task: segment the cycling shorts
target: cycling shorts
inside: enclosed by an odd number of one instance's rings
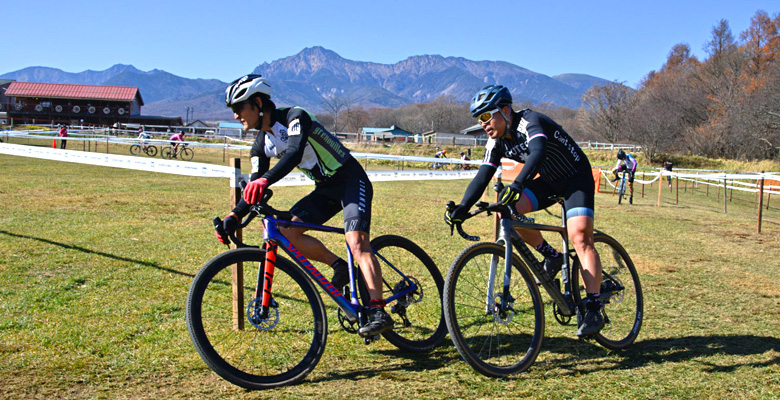
[[[531,202],[533,207],[533,211],[544,209],[556,203],[551,197],[563,197],[566,210],[566,217],[567,219],[577,216],[588,216],[594,219],[594,198],[595,184],[589,169],[584,173],[580,172],[562,181],[550,183],[538,178],[531,181],[523,191],[523,194],[527,196]]]
[[[633,170],[628,170],[625,164],[621,164],[618,168],[617,171],[619,172],[626,171],[628,175],[628,181],[632,183],[634,182],[635,171]]]
[[[344,216],[344,232],[355,231],[370,233],[371,209],[373,194],[373,187],[364,170],[357,160],[350,157],[331,178],[324,182],[316,184],[315,189],[296,203],[289,212],[307,223],[321,225],[343,210]]]

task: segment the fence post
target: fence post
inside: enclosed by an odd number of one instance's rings
[[[231,267],[232,304],[232,318],[234,330],[244,330],[244,315],[245,309],[243,293],[244,282],[243,281],[243,263],[237,263]],[[236,187],[230,187],[230,209],[234,208],[241,199],[241,191],[236,178]],[[240,158],[232,158],[229,166],[238,169],[240,175],[241,165]],[[242,241],[242,229],[238,228],[235,233],[236,237]],[[237,248],[234,243],[229,246],[232,248]]]
[[[760,181],[759,193],[758,212],[758,227],[757,229],[758,233],[761,233],[762,211],[763,201],[764,179],[764,177],[762,174]],[[763,170],[762,173],[763,174]]]
[[[675,204],[679,204],[679,177],[675,177],[675,189],[676,197]]]
[[[658,201],[657,206],[660,207],[661,205],[662,192],[663,192],[662,188],[663,170],[659,170],[658,183]]]
[[[727,213],[727,200],[726,196],[727,186],[727,181],[724,177],[723,183],[724,193],[723,204],[724,202],[724,213]]]

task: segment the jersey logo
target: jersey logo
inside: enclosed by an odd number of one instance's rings
[[[301,129],[300,122],[298,119],[294,119],[289,125],[289,133],[288,131],[289,136],[293,136],[302,134],[301,133]]]

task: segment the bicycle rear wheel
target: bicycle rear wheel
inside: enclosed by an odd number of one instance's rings
[[[181,159],[187,161],[192,160],[192,159],[194,155],[194,151],[187,147],[183,147],[185,148],[182,148],[179,155]]]
[[[170,147],[163,147],[161,151],[161,157],[165,159],[172,159],[173,157],[173,149]]]
[[[255,248],[243,248],[228,251],[217,256],[204,265],[194,279],[189,291],[186,307],[187,326],[194,346],[207,365],[220,376],[233,384],[249,389],[263,389],[292,384],[301,380],[312,371],[320,359],[325,348],[327,332],[327,323],[324,305],[313,284],[295,264],[278,256],[274,275],[272,308],[269,317],[256,327],[248,321],[247,313],[255,297],[255,288],[259,267],[265,258],[265,251]],[[238,321],[233,318],[233,287],[237,287],[243,303],[238,311]],[[238,265],[242,265],[243,274],[235,274],[244,281],[236,284],[233,273]],[[242,331],[233,326],[240,320],[244,325]]]
[[[155,157],[157,155],[158,151],[157,147],[152,145],[148,145],[150,146],[147,146],[146,154],[151,157]]]
[[[541,349],[545,325],[542,299],[535,281],[519,258],[513,254],[512,263],[515,269],[509,288],[511,307],[505,310],[498,309],[504,280],[505,251],[503,246],[495,243],[482,242],[469,246],[456,257],[449,270],[445,281],[444,300],[445,319],[452,340],[462,357],[477,371],[487,376],[502,377],[525,371],[533,364]],[[488,307],[488,280],[491,263],[497,264],[497,272],[494,277],[492,298],[494,306]]]
[[[643,320],[643,296],[638,274],[633,263],[625,249],[613,238],[603,233],[595,233],[594,238],[595,248],[601,260],[602,270],[601,298],[604,303],[603,312],[605,319],[605,324],[601,331],[594,336],[595,340],[604,347],[613,350],[623,349],[631,345],[638,336]],[[572,273],[572,288],[580,288],[573,291],[574,300],[579,304],[586,296],[584,285],[580,284],[580,273]],[[578,259],[574,259],[574,271],[580,271],[581,265]]]
[[[132,155],[136,155],[140,154],[141,151],[141,147],[138,145],[131,145],[129,150]]]
[[[378,258],[382,270],[384,285],[383,296],[387,298],[407,288],[409,283],[391,265],[395,267],[417,286],[417,289],[388,304],[390,313],[396,323],[394,329],[382,334],[388,341],[400,349],[410,352],[427,352],[433,349],[443,341],[447,332],[444,321],[441,301],[444,282],[443,278],[437,266],[424,250],[408,239],[393,235],[384,235],[373,239],[370,244]],[[366,305],[370,299],[367,290],[361,289],[361,297]]]

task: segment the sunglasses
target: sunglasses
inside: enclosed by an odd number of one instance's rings
[[[245,101],[243,102],[237,103],[231,106],[231,110],[236,114],[241,114],[245,105],[247,102]]]
[[[490,122],[493,118],[495,113],[499,112],[501,110],[497,109],[494,109],[494,110],[480,114],[481,115],[477,116],[478,121],[482,123],[486,123]]]

